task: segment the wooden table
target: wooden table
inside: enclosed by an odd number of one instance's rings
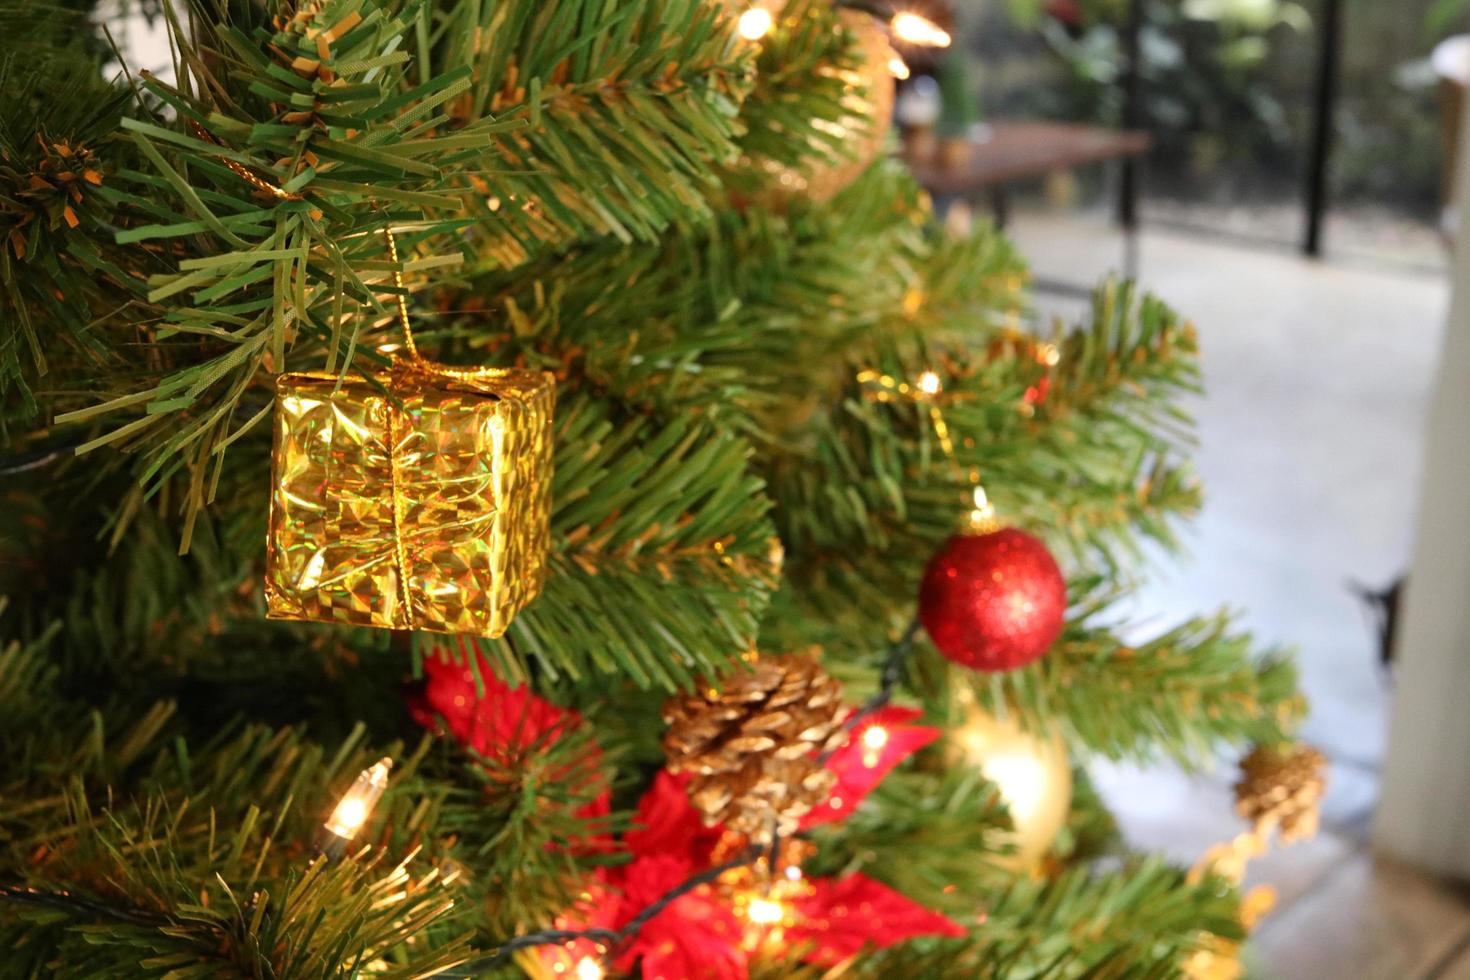
[[[1004,227],[1009,217],[1008,184],[1086,165],[1120,160],[1127,169],[1152,147],[1152,138],[1147,132],[1114,130],[1079,124],[1032,121],[998,121],[988,125],[985,137],[975,143],[967,159],[954,166],[905,157],[906,162],[921,185],[937,198],[958,198],[972,201],[982,195],[988,195],[997,225]],[[1137,226],[1134,196],[1137,181],[1131,177],[1122,181],[1119,215],[1125,239],[1124,274],[1128,279],[1137,276]]]

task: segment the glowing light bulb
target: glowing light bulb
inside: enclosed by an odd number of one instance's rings
[[[895,54],[890,57],[888,64],[888,70],[893,77],[900,80],[905,80],[910,77],[911,72],[905,61],[899,56]]]
[[[366,803],[363,799],[356,797],[350,797],[342,800],[334,811],[332,820],[336,828],[346,828],[348,833],[344,834],[339,832],[339,836],[352,836],[366,821],[369,814]]]
[[[325,825],[326,830],[345,841],[354,839],[370,816],[374,808],[386,789],[392,760],[384,757],[368,769],[362,771],[345,794],[341,797]]]
[[[757,6],[745,11],[739,18],[737,22],[737,30],[741,37],[749,41],[756,41],[766,36],[772,29],[774,25],[774,19],[770,11],[762,7]]]
[[[785,914],[784,906],[780,902],[767,898],[757,897],[750,900],[747,910],[747,918],[753,923],[760,925],[774,925],[783,921]]]
[[[885,727],[879,725],[875,725],[866,729],[862,735],[863,752],[862,759],[864,767],[872,769],[877,766],[881,760],[881,751],[888,744],[890,737]]]
[[[994,506],[988,501],[988,497],[983,487],[976,485],[973,490],[973,508],[970,513],[969,520],[972,530],[979,531],[993,529],[996,519],[996,512]]]
[[[942,385],[938,374],[932,371],[926,371],[921,374],[918,382],[918,386],[921,391],[928,395],[933,395],[938,393],[941,389]]]
[[[575,969],[576,980],[603,980],[604,972],[600,964],[589,957],[583,957],[578,963]]]
[[[905,43],[929,47],[948,47],[952,41],[951,36],[931,20],[911,12],[898,12],[892,19],[890,25],[894,36]]]
[[[1015,822],[1025,824],[1031,821],[1044,801],[1048,786],[1049,773],[1043,760],[1026,751],[996,752],[982,762],[980,768],[985,777],[996,784],[1002,797],[1006,802]]]

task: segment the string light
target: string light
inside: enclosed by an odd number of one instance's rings
[[[989,529],[993,529],[997,519],[994,505],[989,502],[987,494],[983,487],[977,484],[973,488],[973,507],[969,516],[969,522],[971,526],[977,533]]]
[[[369,818],[386,789],[392,760],[385,757],[359,774],[345,794],[341,797],[325,825],[326,830],[343,841],[352,841]]]
[[[901,41],[918,46],[947,48],[952,42],[951,35],[932,21],[920,15],[910,12],[899,12],[892,18],[890,25],[893,35]]]
[[[589,957],[583,957],[577,964],[575,971],[576,980],[603,980],[605,974],[601,965],[595,960]]]
[[[866,768],[873,768],[878,765],[881,758],[881,752],[889,744],[890,736],[886,727],[879,725],[873,725],[865,730],[862,735],[863,753],[863,763]]]
[[[874,369],[862,369],[857,374],[857,379],[875,400],[881,403],[891,402],[898,398],[904,398],[926,407],[940,450],[957,476],[973,485],[974,507],[969,514],[969,526],[972,533],[982,533],[995,529],[995,510],[990,504],[980,483],[979,472],[973,467],[966,471],[960,465],[950,430],[944,415],[939,396],[943,391],[943,383],[939,374],[931,369],[924,370],[912,383],[900,380]]]
[[[893,77],[899,80],[906,80],[911,76],[911,72],[906,62],[899,55],[895,54],[890,57],[888,64],[888,70]]]
[[[746,915],[749,921],[758,925],[769,926],[779,924],[785,919],[786,913],[785,908],[781,902],[769,898],[755,897],[750,900],[746,910]]]
[[[757,6],[745,11],[739,18],[737,22],[737,30],[741,37],[749,41],[756,41],[765,37],[772,29],[774,25],[774,19],[770,11],[763,7]]]

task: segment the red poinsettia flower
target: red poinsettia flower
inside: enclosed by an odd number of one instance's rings
[[[721,827],[706,827],[702,814],[690,803],[687,787],[693,776],[689,774],[676,775],[662,769],[640,801],[633,827],[624,835],[623,842],[635,856],[646,856],[674,854],[686,860],[691,866],[702,869],[711,865],[714,851],[725,832]]]
[[[942,734],[939,728],[909,724],[923,715],[918,709],[888,706],[876,711],[856,725],[846,744],[833,753],[825,766],[837,776],[837,783],[827,800],[803,819],[803,829],[845,819],[896,765],[935,740]]]
[[[782,948],[803,949],[806,961],[827,967],[871,947],[885,947],[920,935],[963,936],[963,927],[871,879],[857,874],[837,879],[803,879],[793,868],[792,886],[770,895],[786,905],[789,914],[778,927],[755,925],[735,913],[729,895],[704,885],[676,899],[643,926],[616,955],[617,967],[648,980],[746,980],[750,951],[766,948],[765,940],[777,935]],[[623,928],[639,913],[674,888],[713,866],[732,839],[722,827],[707,827],[687,796],[688,775],[659,772],[639,803],[633,826],[622,838],[632,862],[601,871],[579,907],[557,921],[558,929]],[[808,817],[805,827],[845,818],[898,763],[940,736],[937,728],[913,724],[922,714],[917,709],[882,707],[855,726],[849,741],[825,763],[839,778],[830,803]],[[542,961],[559,974],[571,977],[583,957],[601,964],[601,953],[589,942],[543,950]]]
[[[616,929],[623,914],[622,896],[609,887],[600,871],[571,910],[558,916],[553,923],[555,930],[580,931],[594,928],[611,930]],[[580,939],[559,945],[538,947],[537,954],[549,976],[578,978],[578,968],[585,961],[600,965],[603,961],[606,950],[592,940]]]
[[[841,878],[809,878],[809,893],[797,901],[793,924],[786,928],[786,938],[790,944],[807,950],[803,957],[807,961],[822,966],[832,966],[868,948],[884,948],[915,937],[932,935],[956,937],[965,935],[965,930],[952,920],[913,901],[887,886],[860,874],[854,874]]]
[[[581,716],[573,710],[561,708],[537,696],[526,686],[511,686],[498,678],[481,656],[461,646],[462,657],[456,659],[446,650],[437,650],[424,660],[425,683],[422,703],[413,708],[417,721],[431,727],[436,716],[443,719],[450,733],[459,741],[491,760],[510,762],[538,746],[552,743],[582,723]],[[476,656],[482,690],[477,690],[474,673],[467,658]]]
[[[677,898],[641,927],[615,955],[618,968],[651,980],[744,980],[748,976],[747,955],[740,945],[740,923],[731,909],[710,886],[703,886]],[[600,872],[574,908],[554,920],[557,930],[621,929],[645,908],[699,871],[682,858],[667,854],[640,856],[628,865]],[[602,965],[611,951],[584,939],[539,949],[538,957],[550,975],[574,978],[583,959]]]
[[[524,686],[510,686],[495,675],[480,655],[461,644],[461,658],[455,659],[448,650],[437,650],[424,660],[425,682],[421,697],[410,706],[415,719],[428,728],[441,721],[453,737],[500,769],[513,772],[523,771],[527,759],[580,728],[584,720],[578,712],[551,704]],[[576,791],[597,792],[576,814],[582,818],[604,817],[610,813],[610,791],[601,769],[601,752],[594,742],[589,741],[585,752],[555,775]],[[479,690],[468,657],[478,657]],[[610,840],[598,838],[592,846],[610,845]]]
[[[1051,384],[1050,376],[1044,376],[1034,385],[1027,388],[1023,395],[1024,404],[1035,407],[1045,403]]]
[[[748,974],[746,954],[741,946],[742,927],[732,910],[710,886],[702,886],[674,900],[639,930],[617,962],[620,969],[628,970],[641,963],[643,980],[745,980]],[[686,860],[670,855],[643,856],[621,870],[623,893],[622,909],[628,914],[626,921],[697,872]]]

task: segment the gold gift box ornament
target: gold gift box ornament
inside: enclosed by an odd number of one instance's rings
[[[549,535],[554,379],[549,373],[515,369],[466,371],[440,368],[416,357],[374,376],[303,373],[280,375],[276,390],[272,497],[265,591],[269,618],[499,637],[517,612],[538,594],[544,582]]]

